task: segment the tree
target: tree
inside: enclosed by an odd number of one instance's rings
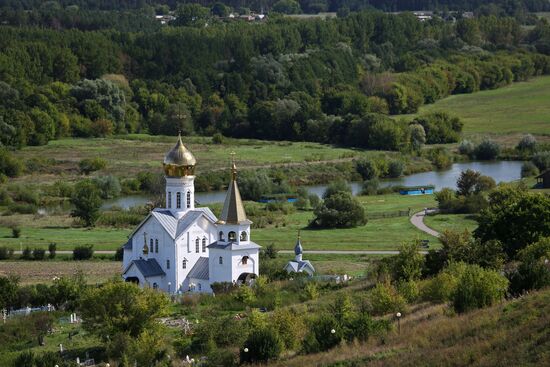
[[[356,162],[356,169],[363,179],[364,180],[370,180],[378,178],[380,174],[379,170],[377,166],[373,160],[367,159],[361,159]]]
[[[337,193],[338,193],[342,192],[351,194],[352,193],[351,188],[346,181],[342,180],[337,180],[330,183],[323,194],[323,199],[326,199]]]
[[[514,294],[519,294],[527,290],[544,288],[550,285],[550,237],[546,237],[535,243],[529,245],[518,253],[518,258],[521,262],[515,271],[510,274],[511,290]]]
[[[252,362],[264,362],[266,363],[270,360],[277,359],[281,353],[283,348],[283,343],[274,329],[267,327],[262,327],[251,332],[240,351],[240,355],[241,363]]]
[[[105,340],[119,334],[126,334],[132,337],[138,337],[146,330],[154,328],[158,323],[157,319],[166,313],[169,302],[165,294],[150,288],[141,288],[131,283],[118,280],[109,282],[98,288],[94,287],[88,288],[82,296],[80,307],[84,328],[91,333]]]
[[[489,207],[481,211],[477,219],[479,226],[474,232],[475,236],[483,242],[494,240],[500,241],[506,254],[511,258],[515,257],[518,251],[530,244],[538,241],[542,238],[550,236],[550,199],[547,195],[525,191],[512,186],[504,186],[493,191],[489,196]]]
[[[457,181],[457,194],[460,195],[467,196],[473,194],[475,190],[475,186],[477,185],[479,178],[482,174],[480,172],[469,169],[465,170],[467,171],[462,171]]]
[[[175,25],[190,26],[201,27],[205,24],[209,17],[210,12],[208,8],[204,7],[199,4],[181,4],[177,7],[176,14],[176,18]]]
[[[349,193],[343,192],[338,192],[325,199],[323,203],[314,210],[315,217],[311,224],[313,227],[328,228],[347,228],[365,225],[367,221],[365,210],[359,201]]]
[[[491,160],[496,158],[500,153],[500,147],[498,143],[488,139],[484,139],[475,149],[474,154],[477,159],[484,160]]]
[[[527,134],[522,137],[522,138],[518,143],[516,147],[519,150],[523,152],[532,152],[535,150],[537,143],[536,139],[533,135],[529,134]]]
[[[304,351],[307,353],[315,353],[328,350],[338,345],[342,340],[344,335],[343,330],[338,324],[337,320],[332,315],[326,314],[322,314],[311,321],[309,326],[309,330],[304,339],[303,344]]]
[[[460,277],[453,297],[453,305],[455,310],[460,313],[470,311],[474,309],[492,305],[503,298],[508,287],[508,280],[496,271],[492,270],[486,270],[476,265],[468,265],[463,273]]]
[[[423,255],[419,251],[419,241],[413,241],[401,245],[399,249],[399,254],[392,257],[393,279],[397,281],[412,281],[420,278],[423,268],[425,260]]]
[[[90,227],[94,225],[99,216],[99,210],[102,204],[100,191],[94,183],[88,180],[81,181],[75,185],[74,192],[71,201],[75,208],[71,214],[73,217],[77,217],[83,220],[86,226]]]
[[[9,308],[13,306],[16,300],[19,287],[19,278],[14,276],[0,276],[0,310]]]
[[[419,151],[423,146],[426,142],[426,133],[424,128],[421,124],[415,123],[410,125],[409,126],[411,144],[412,148],[416,151]]]
[[[299,14],[302,12],[300,6],[298,2],[294,0],[280,0],[273,4],[273,11],[284,14]]]

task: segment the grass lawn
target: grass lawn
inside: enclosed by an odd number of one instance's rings
[[[256,229],[252,230],[252,239],[261,245],[275,244],[278,249],[293,249],[298,230],[302,230],[302,237],[306,249],[317,250],[388,250],[397,248],[402,242],[417,238],[431,238],[414,227],[406,216],[393,218],[371,219],[365,226],[347,229],[334,229],[314,230],[306,228],[313,215],[313,211],[297,211],[286,216],[284,226]],[[133,228],[114,228],[96,227],[91,229],[71,227],[72,219],[67,216],[46,216],[38,218],[31,215],[14,215],[4,218],[0,224],[0,246],[8,246],[17,250],[28,246],[32,249],[36,247],[46,248],[52,242],[57,243],[57,250],[71,250],[77,245],[92,244],[95,250],[113,250],[125,243]],[[414,212],[426,207],[433,207],[435,203],[433,195],[417,196],[405,196],[396,194],[373,196],[362,196],[358,198],[365,207],[368,213],[376,213],[411,209]],[[21,238],[12,238],[8,223],[18,224],[21,229]]]
[[[440,232],[447,230],[463,231],[465,229],[469,231],[473,231],[477,226],[477,222],[473,219],[471,215],[461,214],[437,214],[437,215],[425,217],[424,220],[425,224],[437,231]]]
[[[461,118],[464,122],[464,131],[465,135],[486,134],[524,134],[529,133],[543,135],[550,135],[550,105],[548,101],[550,97],[550,76],[542,76],[526,82],[515,83],[509,86],[493,90],[477,92],[472,94],[454,95],[432,104],[421,107],[419,113],[439,111],[444,111]]]

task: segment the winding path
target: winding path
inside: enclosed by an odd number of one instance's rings
[[[422,231],[435,237],[439,237],[440,233],[429,227],[423,222],[424,218],[427,213],[433,213],[437,211],[434,209],[426,209],[428,210],[423,210],[414,214],[413,215],[410,219],[411,223],[417,228]]]

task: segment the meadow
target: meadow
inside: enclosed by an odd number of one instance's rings
[[[550,105],[548,101],[550,97],[550,76],[536,77],[526,82],[518,82],[502,88],[477,92],[472,94],[453,95],[429,105],[422,106],[416,115],[404,115],[409,119],[420,114],[439,111],[444,111],[450,114],[461,118],[464,123],[463,131],[466,136],[485,135],[519,135],[529,133],[550,136]]]
[[[436,214],[438,215],[428,216],[424,218],[424,223],[431,228],[437,231],[441,232],[445,230],[463,231],[465,230],[472,231],[477,227],[477,223],[472,215],[464,214]]]
[[[403,242],[415,239],[428,239],[437,247],[437,239],[418,230],[410,222],[408,216],[370,219],[365,226],[346,229],[311,229],[307,227],[313,216],[313,211],[296,210],[284,216],[282,223],[261,228],[253,229],[251,239],[261,245],[266,246],[273,243],[277,249],[292,250],[300,229],[305,248],[311,250],[396,250]],[[71,250],[78,245],[93,245],[95,250],[114,250],[125,243],[133,228],[121,228],[103,227],[85,228],[73,226],[73,219],[66,214],[60,215],[45,215],[41,216],[16,214],[0,220],[0,246],[7,246],[17,250],[27,247],[34,248],[47,248],[50,243],[55,242],[58,250]],[[371,196],[358,196],[359,200],[365,208],[368,214],[377,216],[383,213],[393,213],[410,209],[411,213],[427,207],[434,207],[436,203],[433,195],[415,196],[407,196],[395,194]],[[20,238],[13,238],[9,225],[17,224],[21,229]],[[212,205],[214,212],[219,214],[222,205]],[[246,204],[260,207],[266,205],[251,202]],[[441,223],[442,227],[454,225],[450,223]]]

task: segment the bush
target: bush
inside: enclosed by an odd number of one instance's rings
[[[259,329],[253,330],[248,337],[240,351],[240,357],[241,363],[267,362],[278,358],[283,349],[283,344],[276,332],[270,328],[265,327]]]
[[[12,237],[15,238],[19,238],[21,234],[21,229],[17,226],[13,226],[12,229]]]
[[[458,148],[460,154],[466,155],[470,157],[474,155],[475,147],[475,146],[471,141],[467,140],[463,140],[460,144]]]
[[[531,162],[526,162],[522,165],[521,170],[521,176],[522,178],[536,176],[539,174],[539,170],[535,164]]]
[[[403,174],[404,166],[403,162],[399,160],[393,160],[389,163],[388,168],[388,176],[391,178],[397,178],[401,176]]]
[[[356,162],[356,169],[363,179],[364,180],[371,180],[379,177],[380,173],[376,164],[372,160],[368,159],[363,159]]]
[[[428,144],[452,143],[458,141],[463,126],[463,122],[459,118],[451,116],[444,112],[436,112],[421,116],[416,118],[413,122],[421,125],[424,127],[426,134],[426,140]]]
[[[14,157],[9,151],[4,148],[0,148],[0,174],[5,175],[9,177],[15,177],[21,174],[22,170],[23,170],[23,166],[19,160]]]
[[[79,163],[79,169],[81,173],[87,175],[91,173],[105,168],[107,164],[107,162],[105,159],[97,157],[98,158],[90,158],[82,159]]]
[[[94,252],[93,249],[93,245],[86,245],[82,246],[78,246],[73,249],[73,260],[87,260],[91,258],[92,258]]]
[[[340,344],[343,338],[343,332],[342,327],[339,326],[337,320],[332,316],[324,314],[312,320],[309,327],[309,331],[303,341],[303,348],[305,353],[316,353],[328,350]]]
[[[511,273],[510,278],[511,284],[510,288],[514,294],[520,294],[527,290],[544,288],[550,285],[550,267],[548,263],[550,256],[550,237],[548,237],[528,246],[519,252],[518,257],[521,262],[517,269]]]
[[[389,282],[387,283],[378,283],[370,292],[369,298],[373,314],[380,315],[396,312],[403,312],[406,306],[406,301]]]
[[[526,134],[528,135],[523,136],[521,140],[519,142],[516,147],[519,150],[523,152],[529,152],[535,150],[537,142],[535,137],[530,134]]]
[[[56,251],[57,247],[56,243],[50,243],[48,247],[49,255],[49,257],[50,259],[54,259],[56,256]]]
[[[220,133],[215,133],[212,137],[212,143],[215,144],[223,144],[224,140],[224,138],[222,134]]]
[[[550,151],[542,151],[544,152],[539,152],[534,155],[532,159],[533,164],[539,169],[539,171],[543,172],[550,168]]]
[[[373,179],[365,181],[364,180],[363,187],[361,193],[363,195],[376,195],[378,194],[379,184],[379,180],[377,179]]]
[[[0,247],[0,260],[4,260],[11,259],[13,256],[14,250],[10,248],[4,247]]]
[[[349,228],[364,225],[367,223],[367,219],[365,211],[363,207],[359,201],[349,193],[345,192],[339,192],[325,199],[323,203],[314,210],[315,217],[310,225],[313,227],[326,228]]]
[[[503,298],[508,287],[508,280],[496,271],[492,270],[486,270],[476,265],[467,265],[466,269],[459,279],[457,285],[453,298],[453,307],[457,313],[467,312],[474,309],[492,305]]]
[[[488,139],[484,139],[475,149],[474,153],[476,158],[480,160],[492,160],[497,158],[500,153],[500,145],[493,141]]]
[[[31,260],[32,258],[32,252],[30,248],[28,247],[24,248],[21,255],[21,259],[26,260]]]
[[[124,249],[123,247],[118,247],[114,255],[114,261],[123,261],[123,257]]]
[[[45,257],[45,250],[40,248],[35,248],[32,252],[32,256],[34,260],[43,260]]]

